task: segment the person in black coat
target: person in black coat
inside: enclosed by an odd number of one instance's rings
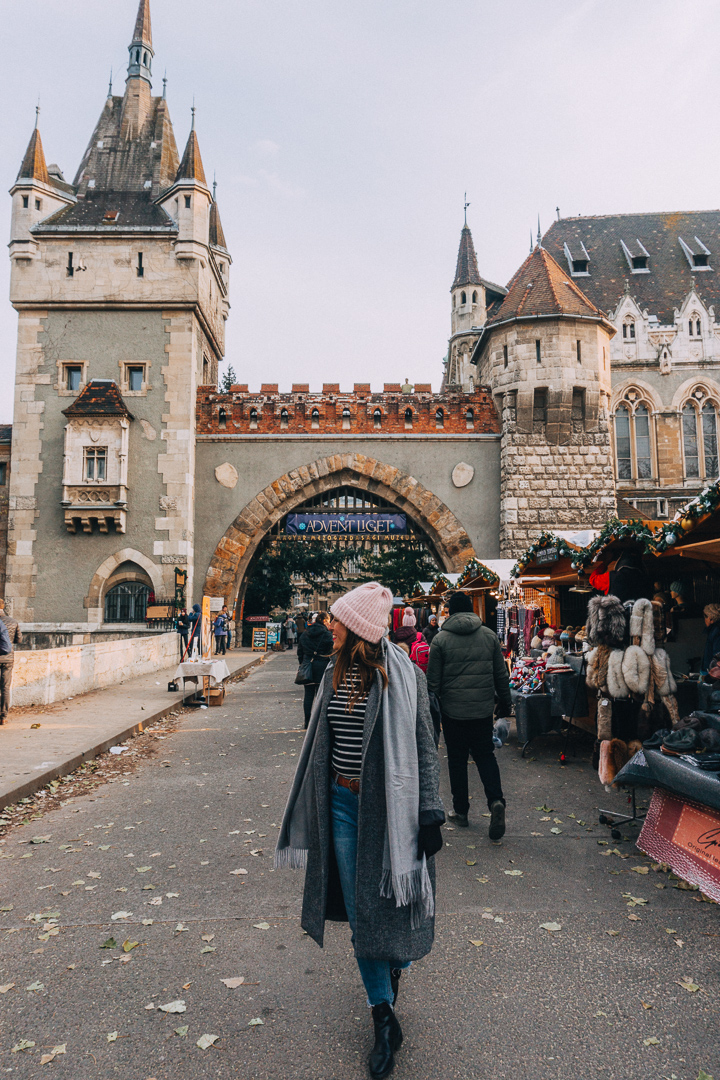
[[[425,639],[428,645],[431,645],[433,640],[439,632],[440,628],[439,628],[437,616],[433,614],[429,616],[427,627],[422,631],[422,635]]]
[[[327,613],[320,613],[312,624],[299,636],[297,652],[298,663],[302,664],[305,659],[311,659],[313,681],[304,685],[304,727],[307,728],[309,721],[314,698],[333,649],[333,637],[327,625],[329,618]]]
[[[181,645],[181,660],[185,657],[188,645],[188,637],[190,626],[190,620],[187,613],[184,609],[179,612],[177,619],[177,631],[180,637]]]
[[[636,551],[624,550],[618,559],[614,567],[609,574],[609,595],[615,596],[623,603],[630,600],[651,599],[653,595],[652,583],[644,567],[641,554]]]

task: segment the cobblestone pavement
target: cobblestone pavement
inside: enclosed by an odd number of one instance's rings
[[[330,926],[326,950],[319,950],[299,929],[302,873],[271,870],[274,843],[301,740],[301,689],[293,685],[295,660],[275,655],[230,691],[223,707],[191,711],[178,719],[175,733],[155,732],[156,753],[28,823],[7,830],[0,851],[0,1072],[19,1078],[63,1076],[77,1080],[189,1080],[239,1075],[250,1080],[342,1080],[365,1077],[371,1026],[345,926]],[[597,808],[623,805],[621,796],[605,794],[582,753],[562,768],[556,739],[549,737],[523,762],[514,743],[499,752],[508,801],[508,833],[502,845],[489,844],[476,774],[471,828],[446,831],[446,846],[440,856],[436,948],[403,979],[398,1011],[406,1035],[394,1076],[439,1080],[663,1080],[696,1080],[702,1069],[720,1080],[718,1029],[718,909],[655,870],[629,839],[615,842],[597,822]],[[446,767],[443,762],[443,795],[448,803]]]

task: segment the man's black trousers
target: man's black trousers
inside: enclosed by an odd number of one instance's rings
[[[493,750],[493,717],[460,719],[443,716],[442,726],[448,758],[448,764],[454,811],[459,814],[467,814],[469,809],[468,786],[468,757],[470,753],[477,766],[489,808],[496,799],[504,802],[499,767]]]

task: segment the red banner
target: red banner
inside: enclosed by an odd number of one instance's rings
[[[677,875],[700,888],[702,892],[714,900],[720,902],[720,812],[656,788],[637,846],[656,861],[668,864]]]

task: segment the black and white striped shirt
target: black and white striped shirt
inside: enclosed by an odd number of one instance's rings
[[[348,706],[348,700],[352,692],[359,687],[359,676],[349,673],[346,684],[341,685],[330,701],[328,708],[328,719],[333,737],[333,745],[331,762],[333,771],[349,778],[359,778],[361,771],[362,751],[364,724],[367,702],[367,695],[355,700],[350,713]]]

